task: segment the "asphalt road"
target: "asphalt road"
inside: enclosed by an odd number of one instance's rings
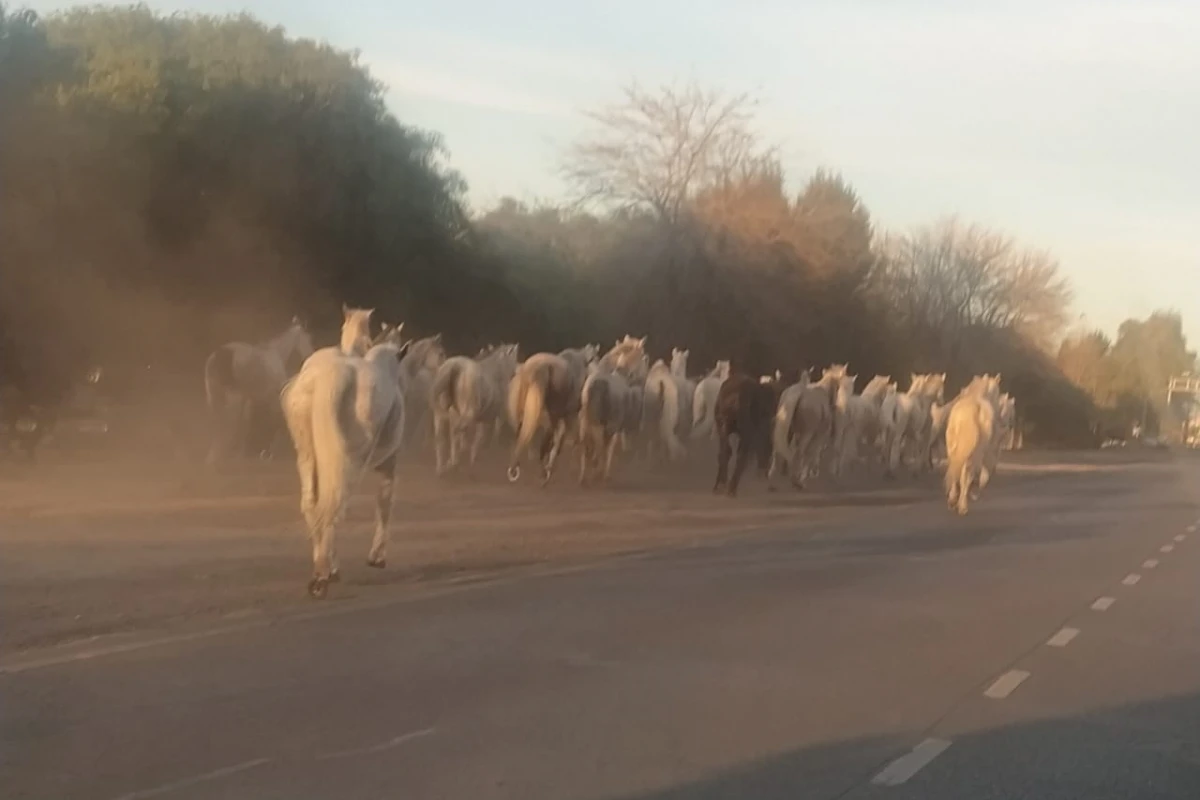
[[[0,796],[7,798],[254,798],[401,798],[659,800],[690,798],[1088,798],[1200,798],[1200,503],[1200,464],[1185,461],[997,478],[993,491],[965,521],[949,515],[941,503],[850,511],[819,529],[761,531],[732,542],[615,560],[585,569],[507,579],[348,609],[320,608],[310,618],[231,629],[180,641],[136,643],[123,652],[78,652],[59,661],[11,663],[0,669]]]

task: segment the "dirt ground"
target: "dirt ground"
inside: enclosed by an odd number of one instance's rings
[[[49,452],[36,466],[0,462],[0,656],[91,638],[133,632],[166,632],[219,621],[295,614],[314,607],[305,592],[310,554],[297,507],[297,479],[291,462],[242,462],[214,474],[192,457],[156,459],[94,449],[84,452]],[[395,507],[387,570],[371,570],[365,564],[373,517],[373,475],[363,483],[337,536],[343,579],[332,587],[326,604],[420,589],[518,567],[571,564],[618,554],[690,545],[736,535],[754,527],[775,525],[818,526],[826,515],[860,507],[884,514],[888,505],[939,502],[937,480],[885,482],[860,480],[837,490],[768,493],[758,476],[748,475],[741,498],[734,501],[709,494],[715,463],[715,448],[703,441],[686,464],[655,469],[626,461],[609,489],[581,489],[575,483],[575,464],[568,459],[550,487],[541,490],[527,475],[517,486],[505,482],[503,454],[486,453],[474,477],[434,478],[429,455],[413,455],[403,467]],[[1014,474],[1093,466],[1129,459],[1122,453],[1056,454],[1025,453],[1009,460]]]

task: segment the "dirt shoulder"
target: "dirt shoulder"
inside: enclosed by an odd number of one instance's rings
[[[296,477],[290,464],[250,464],[216,476],[190,465],[111,460],[82,464],[54,463],[0,471],[0,627],[0,656],[120,632],[172,631],[184,625],[291,613],[312,607],[304,591],[311,556],[296,507]],[[437,480],[423,464],[405,465],[397,495],[387,570],[365,567],[373,514],[370,482],[359,490],[338,536],[343,576],[328,602],[348,602],[387,592],[412,592],[446,580],[489,575],[521,566],[576,564],[615,555],[698,544],[744,534],[755,527],[820,527],[848,514],[937,501],[937,482],[861,483],[834,491],[769,493],[752,477],[736,502],[709,494],[712,460],[698,456],[681,468],[653,470],[630,464],[610,489],[581,490],[565,470],[548,489],[504,483],[498,458],[480,464],[478,479]],[[1128,462],[1128,457],[1090,454],[1024,454],[1011,462],[1013,479],[1052,471],[1106,469]]]

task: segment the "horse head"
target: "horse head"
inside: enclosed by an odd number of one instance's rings
[[[370,334],[370,319],[375,309],[369,309],[350,307],[343,303],[343,321],[340,340],[340,350],[347,355],[362,356],[374,343]]]

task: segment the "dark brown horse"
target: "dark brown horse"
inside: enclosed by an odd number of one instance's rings
[[[717,493],[724,488],[730,497],[735,497],[743,473],[753,453],[756,457],[758,466],[765,474],[769,466],[771,451],[771,438],[772,422],[778,398],[779,386],[774,380],[764,383],[757,378],[739,371],[727,378],[720,387],[715,405],[714,422],[719,442],[718,469],[713,491]],[[730,438],[734,435],[738,437],[737,456],[731,479],[727,473],[733,450]]]

